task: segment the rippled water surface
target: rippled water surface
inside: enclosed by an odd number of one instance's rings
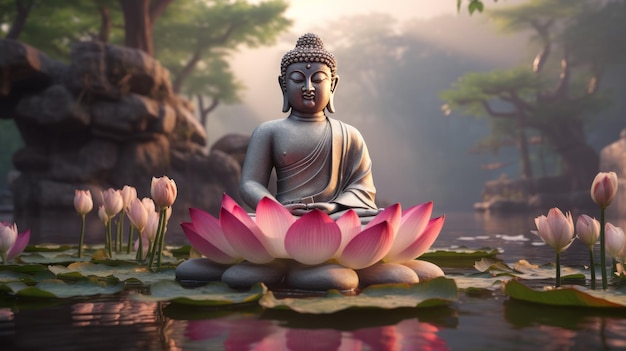
[[[626,350],[626,312],[570,308],[558,308],[525,303],[508,299],[498,290],[493,292],[461,293],[458,301],[447,307],[416,309],[378,310],[371,309],[345,311],[329,315],[304,315],[289,311],[265,310],[254,305],[226,308],[193,308],[168,303],[138,302],[129,297],[133,290],[111,297],[84,298],[58,301],[35,301],[0,297],[0,350],[331,350]],[[554,261],[553,251],[532,234],[534,214],[510,215],[471,213],[447,213],[446,224],[434,247],[445,249],[460,247],[477,248],[487,247],[501,250],[500,258],[509,264],[524,257],[533,263],[542,264]],[[585,265],[587,257],[587,251],[576,243],[562,255],[562,265]],[[53,242],[55,237],[67,237],[67,232],[44,232],[37,240]],[[182,242],[179,231],[173,228],[168,233],[168,240]],[[612,221],[626,229],[626,221]],[[459,273],[457,269],[444,267],[444,271]]]

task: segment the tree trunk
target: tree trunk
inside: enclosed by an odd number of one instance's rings
[[[5,38],[10,39],[17,40],[19,37],[23,29],[30,11],[34,3],[34,0],[15,0],[16,10],[17,14]]]
[[[589,189],[599,169],[599,154],[586,142],[582,122],[573,120],[566,124],[562,124],[549,130],[544,131],[547,138],[554,148],[556,152],[560,155],[563,161],[563,174],[567,176],[571,179],[571,190],[582,190]]]
[[[125,44],[127,47],[139,49],[152,56],[154,52],[152,40],[152,26],[149,15],[150,5],[150,0],[120,0],[120,4],[122,8],[124,16],[125,40]]]
[[[112,26],[109,9],[100,3],[98,7],[100,13],[101,19],[101,24],[98,39],[104,43],[108,43]]]
[[[520,154],[522,165],[522,176],[527,179],[532,179],[533,175],[528,144],[528,142],[524,128],[520,128],[518,134],[518,146]]]

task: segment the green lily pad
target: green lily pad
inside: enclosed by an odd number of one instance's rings
[[[489,272],[495,276],[508,275],[528,280],[537,279],[555,279],[555,266],[551,264],[548,264],[540,266],[531,263],[526,260],[520,260],[514,263],[512,267],[501,261],[488,258],[484,258],[475,263],[474,266],[479,272]],[[586,279],[586,273],[572,267],[562,266],[561,269],[561,275],[562,279]]]
[[[108,285],[88,280],[83,280],[73,283],[67,283],[61,280],[55,279],[43,281],[32,287],[26,287],[16,292],[16,295],[24,297],[37,298],[66,298],[88,296],[107,294],[116,294],[122,291],[123,287],[123,284]]]
[[[448,276],[446,277],[454,279],[456,284],[458,288],[462,290],[473,289],[479,289],[496,290],[501,288],[503,282],[513,279],[513,276],[507,275],[494,275],[487,273],[475,273],[477,274],[465,275],[458,275]]]
[[[329,291],[327,295],[323,297],[297,298],[289,298],[279,299],[274,296],[272,292],[267,293],[259,302],[263,307],[277,309],[290,309],[299,313],[320,314],[328,314],[351,308],[373,308],[392,309],[406,307],[426,307],[446,305],[457,299],[458,291],[454,280],[441,277],[427,282],[411,285],[386,284],[368,287],[357,296],[346,296],[335,290]]]
[[[626,308],[626,294],[616,291],[609,290],[605,291],[601,290],[591,290],[578,286],[571,286],[555,288],[547,288],[543,290],[539,290],[533,289],[516,280],[511,280],[505,284],[505,294],[514,299],[536,303],[557,306],[569,306],[582,307],[605,308]]]
[[[75,255],[68,252],[45,251],[39,252],[28,253],[20,255],[20,261],[27,264],[42,264],[46,265],[51,264],[67,264],[78,261],[88,261],[91,259],[89,257],[85,257],[79,258]]]
[[[235,290],[230,288],[225,284],[221,282],[212,282],[204,286],[193,288],[185,288],[173,280],[157,282],[150,287],[150,295],[137,294],[136,298],[143,301],[169,301],[187,305],[212,306],[239,304],[257,301],[267,292],[267,288],[262,284],[258,284],[252,287],[247,291]]]
[[[111,265],[103,263],[81,262],[72,263],[66,267],[57,265],[48,267],[50,271],[54,273],[57,277],[67,279],[75,279],[78,277],[90,277],[92,276],[105,279],[109,279],[114,278],[120,281],[138,281],[143,284],[148,285],[165,280],[174,280],[175,276],[174,269],[166,269],[159,272],[152,272],[145,266],[123,261],[116,261],[115,265]]]
[[[438,249],[434,251],[429,251],[420,256],[419,259],[431,262],[441,267],[448,267],[457,268],[472,267],[475,261],[484,258],[489,258],[494,257],[500,252],[496,249],[484,248],[475,250],[475,249],[460,248],[453,250],[444,250]]]

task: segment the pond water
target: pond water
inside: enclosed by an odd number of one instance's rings
[[[170,303],[140,302],[131,298],[128,290],[119,295],[58,301],[35,301],[0,297],[0,350],[332,350],[626,350],[626,312],[576,308],[560,308],[526,303],[509,299],[497,288],[495,291],[461,292],[457,301],[446,307],[389,310],[367,309],[344,311],[329,315],[306,315],[289,311],[265,310],[255,305],[224,308],[189,307]],[[500,215],[468,212],[446,214],[446,224],[434,247],[444,249],[463,247],[476,249],[485,247],[497,248],[502,252],[497,256],[509,264],[523,258],[537,264],[553,262],[553,251],[532,234],[534,213]],[[583,266],[587,259],[587,250],[576,242],[562,256],[562,265]],[[168,230],[168,241],[183,243],[181,232],[173,227]],[[51,241],[68,233],[41,233],[36,242]],[[443,267],[447,274],[453,275],[467,269]],[[614,224],[626,229],[626,220],[612,220]],[[31,223],[34,228],[59,228],[43,224]],[[42,219],[47,223],[56,219]]]

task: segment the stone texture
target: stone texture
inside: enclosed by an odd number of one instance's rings
[[[215,263],[205,258],[193,258],[195,259],[190,259],[183,262],[177,266],[175,272],[176,280],[184,286],[196,286],[205,284],[212,281],[221,281],[223,273],[230,266]]]
[[[222,277],[222,281],[234,289],[246,289],[260,282],[264,283],[266,286],[271,287],[279,285],[282,283],[286,268],[284,262],[279,260],[275,260],[267,264],[254,264],[246,261],[234,265],[226,269]]]
[[[314,291],[324,291],[334,289],[341,291],[351,291],[357,288],[359,284],[359,279],[357,273],[353,270],[337,264],[324,264],[316,266],[309,266],[296,264],[290,268],[285,279],[285,283],[288,288],[294,289]]]
[[[17,41],[0,39],[0,118],[13,118],[25,144],[14,156],[14,165],[19,175],[11,185],[16,221],[22,223],[22,214],[64,209],[73,214],[73,189],[90,188],[99,191],[110,187],[120,188],[127,184],[136,187],[140,197],[150,196],[151,178],[166,175],[176,180],[179,190],[174,211],[181,213],[192,207],[202,208],[217,216],[222,195],[226,193],[238,199],[238,186],[241,170],[243,143],[234,148],[219,147],[209,153],[205,128],[196,120],[192,103],[173,93],[169,72],[155,59],[138,50],[95,42],[79,42],[72,46],[69,64],[52,60],[36,49]],[[99,193],[93,193],[95,205],[99,205]],[[238,136],[224,139],[246,139]]]
[[[419,260],[413,260],[401,264],[411,269],[416,273],[419,278],[420,282],[428,281],[435,278],[445,276],[445,274],[441,268],[433,263],[427,261]]]
[[[365,287],[377,284],[397,284],[401,283],[406,284],[414,284],[420,281],[416,273],[404,265],[392,263],[378,263],[369,267],[355,271],[358,273],[360,287]]]
[[[620,132],[620,139],[602,149],[600,153],[600,171],[607,172],[612,171],[616,172],[618,179],[618,192],[612,203],[607,209],[607,215],[615,217],[619,217],[626,218],[626,128]]]

